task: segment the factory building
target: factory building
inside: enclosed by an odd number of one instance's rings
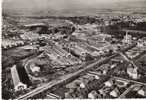
[[[11,71],[12,79],[15,91],[20,91],[25,89],[31,85],[31,83],[29,79],[28,75],[24,67],[16,65],[14,65],[11,69]]]

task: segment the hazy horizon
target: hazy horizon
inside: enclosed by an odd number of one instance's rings
[[[125,7],[133,9],[134,8],[145,7],[146,3],[146,0],[3,0],[2,7],[4,12],[19,13],[30,14],[35,12],[44,13],[56,14],[56,13],[60,14],[65,13],[63,14],[74,13],[83,13],[87,11],[87,13],[95,10],[106,9],[114,9],[127,8]]]

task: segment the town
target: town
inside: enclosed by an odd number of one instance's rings
[[[91,16],[58,17],[54,16],[46,17],[24,17],[26,16],[20,17],[4,15],[3,14],[2,36],[2,98],[5,99],[52,99],[75,98],[85,99],[110,98],[146,98],[146,16],[138,15],[112,15],[114,16],[108,15],[96,16]]]

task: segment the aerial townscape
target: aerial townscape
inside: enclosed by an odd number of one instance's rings
[[[107,13],[105,12],[90,16],[91,15],[61,16],[50,15],[46,16],[26,16],[10,15],[10,13],[2,12],[2,41],[1,45],[2,51],[2,74],[1,72],[2,80],[2,99],[68,99],[70,98],[75,99],[100,99],[131,98],[146,98],[146,13],[134,13],[130,14],[124,13]]]

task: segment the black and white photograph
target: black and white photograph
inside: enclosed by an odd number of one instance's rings
[[[2,9],[1,16],[1,57],[1,90],[2,99],[14,99],[18,100],[37,99],[140,99],[138,98],[146,99],[146,0],[3,0],[1,8]]]

